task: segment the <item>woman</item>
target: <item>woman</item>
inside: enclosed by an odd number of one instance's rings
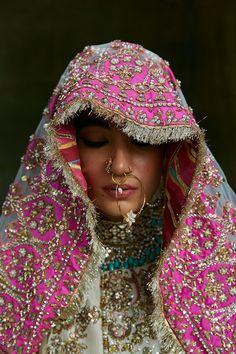
[[[118,41],[103,45],[87,47],[71,61],[53,94],[36,133],[31,139],[20,170],[3,206],[2,226],[1,275],[0,301],[1,309],[1,352],[6,353],[184,353],[234,353],[235,291],[233,265],[235,249],[235,197],[218,165],[205,145],[203,132],[199,128],[174,76],[167,62],[139,45]]]

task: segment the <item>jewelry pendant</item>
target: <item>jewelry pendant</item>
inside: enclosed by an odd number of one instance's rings
[[[117,190],[119,194],[122,194],[123,193],[123,189],[120,187],[119,186]]]
[[[132,226],[133,223],[135,223],[136,217],[137,215],[131,210],[124,216],[124,220],[127,224],[128,223],[129,226]]]

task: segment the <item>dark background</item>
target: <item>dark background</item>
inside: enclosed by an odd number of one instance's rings
[[[236,1],[188,0],[124,1],[93,1],[13,0],[1,2],[0,13],[0,124],[0,200],[2,201],[8,189],[8,185],[13,181],[27,144],[29,135],[33,133],[40,119],[42,111],[63,70],[76,53],[82,50],[85,45],[104,43],[117,39],[139,43],[168,60],[177,78],[182,81],[182,89],[189,104],[193,109],[197,121],[203,120],[200,125],[207,130],[207,142],[225,172],[232,187],[236,189],[235,143],[236,135]]]

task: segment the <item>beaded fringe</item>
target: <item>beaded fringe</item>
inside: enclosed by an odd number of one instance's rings
[[[144,124],[139,123],[129,118],[120,111],[113,111],[106,107],[99,105],[99,102],[92,100],[79,100],[72,104],[63,111],[54,117],[51,123],[53,125],[61,124],[65,123],[74,118],[75,115],[84,110],[89,109],[99,116],[104,119],[113,121],[126,135],[133,137],[139,141],[152,144],[160,144],[170,142],[174,142],[182,140],[198,138],[197,137],[201,134],[201,130],[198,126],[194,127],[186,125],[168,126],[147,126]]]

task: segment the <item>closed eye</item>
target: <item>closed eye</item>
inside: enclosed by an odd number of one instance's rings
[[[96,148],[98,148],[104,146],[107,142],[107,140],[99,140],[97,141],[91,140],[84,138],[79,138],[80,141],[81,139],[84,144],[85,145],[89,147]]]

